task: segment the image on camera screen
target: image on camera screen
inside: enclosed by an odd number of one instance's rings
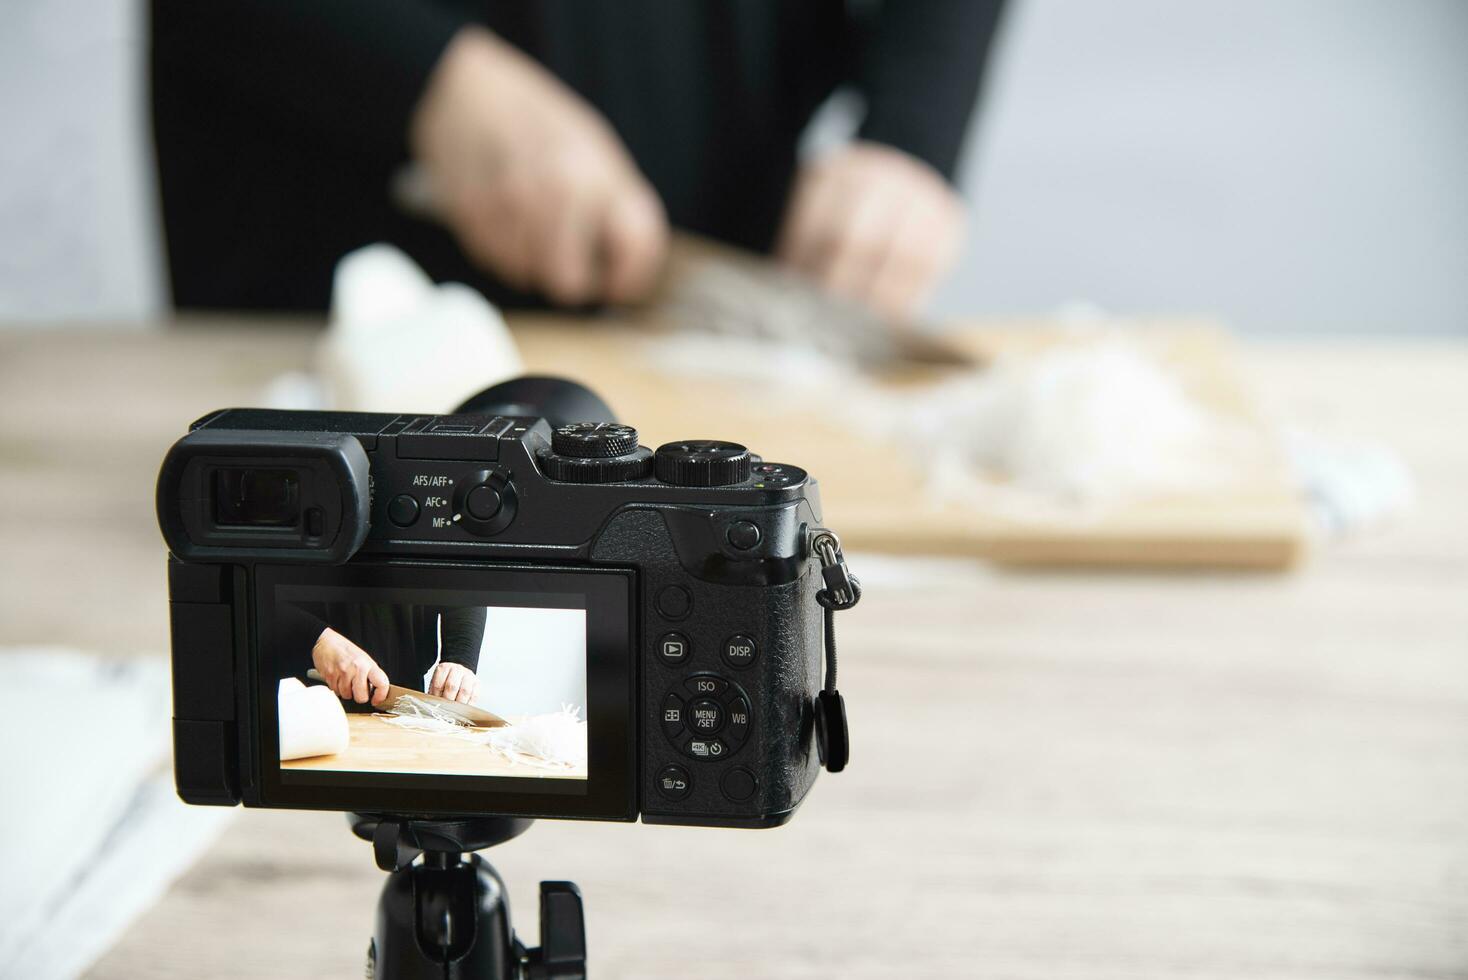
[[[279,766],[283,772],[332,772],[586,781],[588,775],[587,702],[587,610],[556,605],[435,605],[396,601],[286,601],[276,605],[273,643],[278,683]]]

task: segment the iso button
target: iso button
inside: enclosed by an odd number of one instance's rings
[[[736,634],[726,639],[721,650],[722,658],[730,667],[737,669],[745,669],[753,664],[757,656],[758,651],[756,643],[751,637],[741,634]]]
[[[718,677],[710,675],[696,675],[685,680],[685,687],[696,696],[707,697],[720,697],[728,687],[728,682]]]

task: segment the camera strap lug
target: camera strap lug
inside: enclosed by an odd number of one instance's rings
[[[860,581],[849,571],[838,536],[828,529],[817,527],[808,530],[808,550],[820,563],[824,587],[814,595],[824,611],[825,681],[814,703],[815,735],[819,757],[823,766],[831,773],[843,771],[849,759],[849,733],[844,701],[836,686],[837,666],[833,613],[855,607],[861,596]]]

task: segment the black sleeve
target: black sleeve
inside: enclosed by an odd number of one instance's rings
[[[274,635],[281,648],[275,653],[282,677],[298,676],[304,678],[305,672],[313,666],[312,651],[315,643],[327,626],[324,604],[299,604],[284,602],[277,605]]]
[[[468,21],[429,0],[151,0],[153,59],[181,70],[167,77],[190,76],[202,90],[222,89],[278,122],[295,123],[299,128],[397,154],[404,154],[410,116],[433,68],[449,41]]]
[[[859,137],[893,146],[927,162],[951,181],[1003,5],[1003,0],[885,0],[866,22],[857,26],[856,81],[868,104]]]
[[[473,671],[477,670],[486,624],[486,609],[482,607],[456,607],[441,610],[441,642],[440,661],[459,664]]]

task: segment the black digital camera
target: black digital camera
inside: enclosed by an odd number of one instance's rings
[[[166,454],[157,485],[158,519],[169,550],[176,785],[190,803],[346,810],[435,816],[492,815],[744,827],[777,827],[793,815],[822,766],[840,770],[846,757],[845,711],[833,689],[834,649],[823,688],[823,622],[850,586],[834,535],[822,528],[816,482],[799,466],[768,462],[729,441],[676,441],[651,452],[588,391],[554,379],[521,379],[486,391],[449,416],[231,409],[204,416]],[[286,695],[360,652],[380,671],[368,685],[337,681],[314,698],[325,720],[297,719]],[[476,696],[431,696],[444,664],[473,672]]]

